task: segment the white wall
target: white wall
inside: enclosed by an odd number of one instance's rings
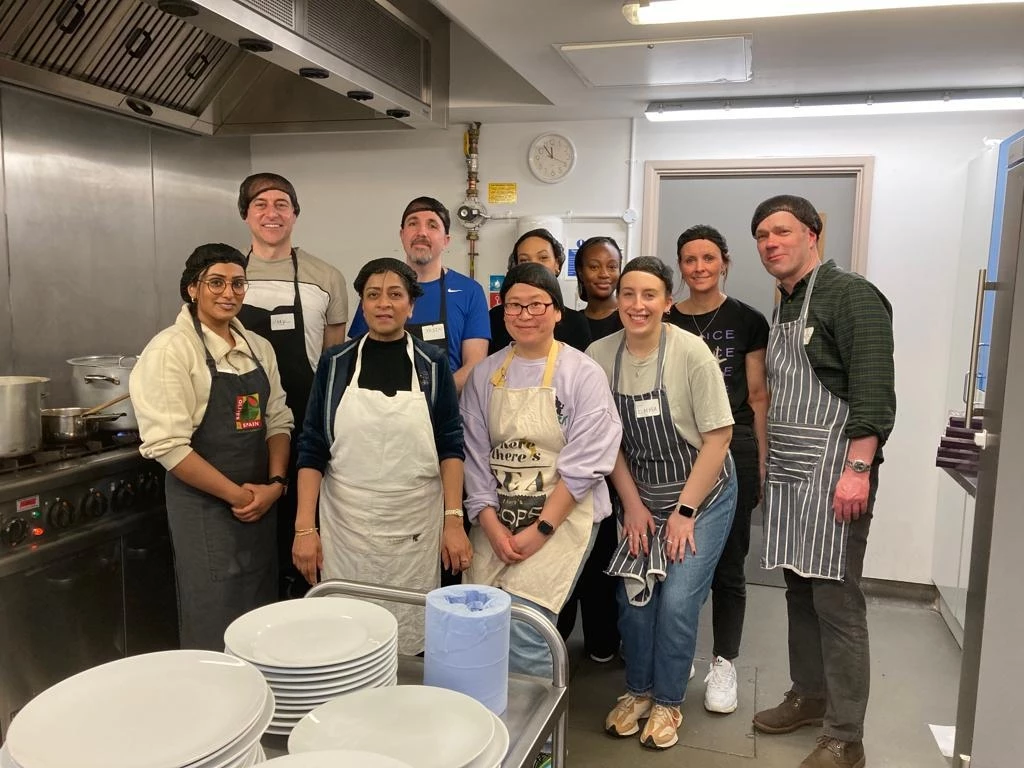
[[[867,577],[930,583],[937,475],[933,455],[946,418],[944,399],[949,356],[949,307],[953,302],[967,163],[983,150],[983,139],[1007,136],[1021,127],[1021,118],[1004,115],[866,117],[669,125],[638,122],[633,179],[639,184],[645,160],[724,159],[778,156],[871,155],[876,158],[872,203],[867,276],[890,298],[895,315],[898,420],[888,447],[865,569]],[[465,176],[461,126],[448,131],[396,135],[268,137],[253,138],[253,169],[280,171],[296,184],[302,206],[296,241],[337,265],[351,278],[366,259],[384,255],[401,256],[397,233],[402,208],[411,197],[430,193],[452,207],[464,198]],[[544,213],[621,214],[628,206],[630,122],[618,121],[483,125],[481,137],[481,182],[514,180],[521,185],[515,215]],[[547,185],[531,180],[525,161],[529,141],[544,130],[560,130],[576,142],[579,158],[574,173],[562,184]],[[502,271],[513,239],[511,222],[489,222],[483,229],[478,277]],[[462,232],[455,224],[448,263],[458,269],[467,268]],[[631,245],[639,245],[639,231],[632,232]],[[638,186],[633,205],[642,203]]]

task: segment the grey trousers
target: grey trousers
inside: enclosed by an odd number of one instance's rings
[[[878,484],[877,466],[872,469],[867,513],[849,525],[845,577],[843,581],[803,577],[788,569],[784,569],[788,616],[790,670],[793,691],[801,696],[826,699],[823,735],[847,741],[860,741],[863,737],[863,727],[870,687],[870,660],[865,598],[860,585],[868,535]]]

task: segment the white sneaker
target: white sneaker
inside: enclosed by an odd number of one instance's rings
[[[705,679],[706,687],[704,703],[705,709],[711,712],[721,713],[725,714],[734,712],[738,705],[738,692],[737,677],[735,666],[729,661],[719,656],[710,664],[709,673]]]
[[[691,663],[691,668],[689,672],[689,680],[692,680],[695,675],[695,666]]]

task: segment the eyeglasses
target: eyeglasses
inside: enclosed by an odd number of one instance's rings
[[[212,294],[219,295],[223,293],[229,284],[234,294],[239,295],[245,294],[248,288],[249,282],[244,278],[235,278],[229,281],[221,277],[213,277],[196,281],[206,284]]]
[[[280,199],[273,202],[272,206],[277,213],[284,214],[291,212],[295,209],[289,200]],[[260,213],[264,212],[272,205],[265,200],[253,200],[250,204],[250,209]]]
[[[542,302],[532,302],[526,305],[516,302],[508,302],[503,305],[505,316],[516,317],[521,316],[524,309],[532,316],[539,316],[545,314],[548,308],[553,305],[553,302],[544,303]]]

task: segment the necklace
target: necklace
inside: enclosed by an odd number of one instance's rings
[[[690,319],[697,331],[698,335],[704,339],[704,335],[714,322],[721,308],[725,302],[724,298],[715,310],[710,320],[705,325],[702,330],[696,320],[696,315],[689,315]]]

